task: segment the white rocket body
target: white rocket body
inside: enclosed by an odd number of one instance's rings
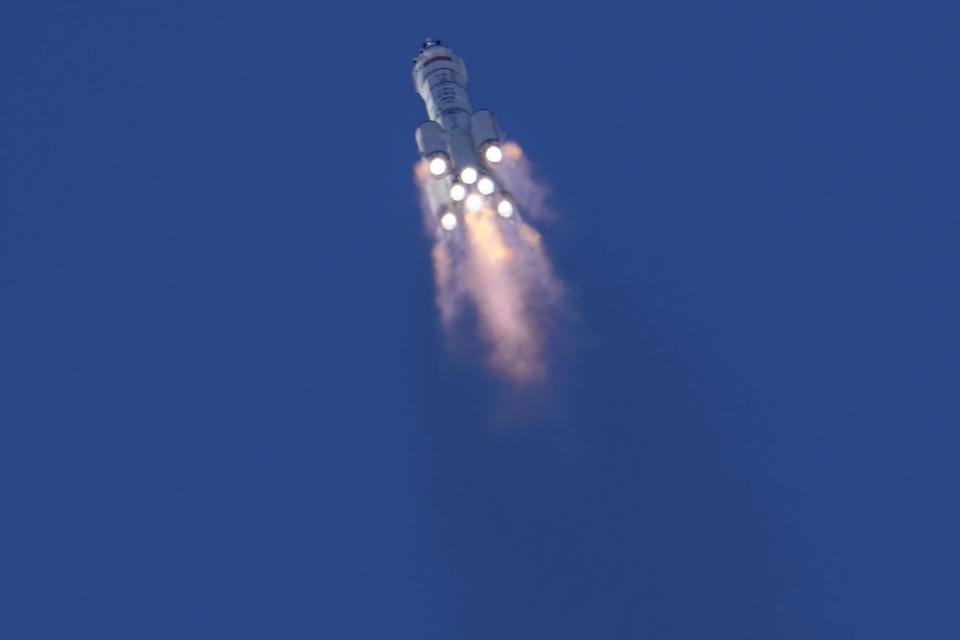
[[[438,40],[427,40],[415,59],[412,73],[415,89],[424,101],[429,119],[416,129],[416,139],[419,153],[436,183],[430,191],[439,224],[445,231],[454,231],[462,217],[463,209],[486,206],[498,211],[502,217],[510,217],[516,208],[511,196],[499,188],[494,166],[502,160],[501,137],[493,112],[486,110],[472,111],[465,89],[467,74],[464,62],[448,47]]]

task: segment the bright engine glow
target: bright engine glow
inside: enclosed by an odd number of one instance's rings
[[[447,172],[447,162],[445,158],[441,156],[435,156],[429,163],[429,172],[434,176],[440,176]]]
[[[485,176],[480,178],[477,184],[477,188],[480,193],[484,195],[489,195],[493,193],[495,189],[495,185],[492,179]]]
[[[514,207],[512,203],[507,199],[503,199],[498,203],[497,210],[499,215],[505,218],[509,218],[514,212]]]
[[[476,169],[472,167],[466,167],[461,171],[460,176],[461,181],[466,184],[470,185],[476,182],[478,178],[478,173]]]
[[[483,199],[479,194],[473,193],[467,197],[465,202],[465,206],[467,210],[472,212],[480,210],[484,204]]]
[[[463,184],[456,183],[451,186],[450,191],[450,195],[451,199],[458,202],[463,200],[466,196],[466,189]]]
[[[458,223],[455,215],[450,212],[446,212],[441,216],[440,221],[441,226],[446,230],[450,231],[456,228]]]
[[[498,163],[502,160],[503,156],[503,151],[499,145],[493,144],[488,147],[485,151],[485,157],[488,162],[494,163]]]

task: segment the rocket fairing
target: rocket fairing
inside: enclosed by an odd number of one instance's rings
[[[416,130],[416,140],[419,154],[433,182],[430,186],[431,202],[440,228],[448,232],[454,231],[460,224],[464,211],[477,211],[485,207],[495,210],[502,218],[510,218],[516,212],[516,204],[512,196],[501,188],[496,173],[496,167],[503,159],[502,138],[493,113],[489,110],[472,110],[464,87],[467,81],[466,65],[451,49],[438,40],[427,39],[415,60],[412,72],[415,90],[423,99],[430,120],[423,123]]]

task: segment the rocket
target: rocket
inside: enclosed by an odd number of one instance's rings
[[[516,203],[512,195],[501,187],[498,170],[504,158],[503,139],[492,110],[472,110],[465,89],[467,74],[463,60],[439,40],[427,39],[415,60],[412,72],[415,90],[423,100],[430,119],[419,126],[415,135],[419,154],[432,183],[428,188],[437,223],[444,232],[455,232],[467,212],[475,212],[486,208],[496,212],[501,218],[511,218],[516,211]]]

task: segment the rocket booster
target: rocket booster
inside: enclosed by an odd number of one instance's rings
[[[412,72],[415,90],[423,99],[430,120],[423,123],[416,130],[416,140],[419,153],[434,183],[430,188],[432,204],[436,204],[436,218],[441,229],[452,233],[458,226],[465,211],[477,211],[486,207],[496,211],[502,218],[509,218],[517,211],[513,197],[501,188],[496,169],[503,158],[502,138],[492,110],[472,110],[466,92],[467,72],[463,60],[439,40],[427,40],[415,59]]]

